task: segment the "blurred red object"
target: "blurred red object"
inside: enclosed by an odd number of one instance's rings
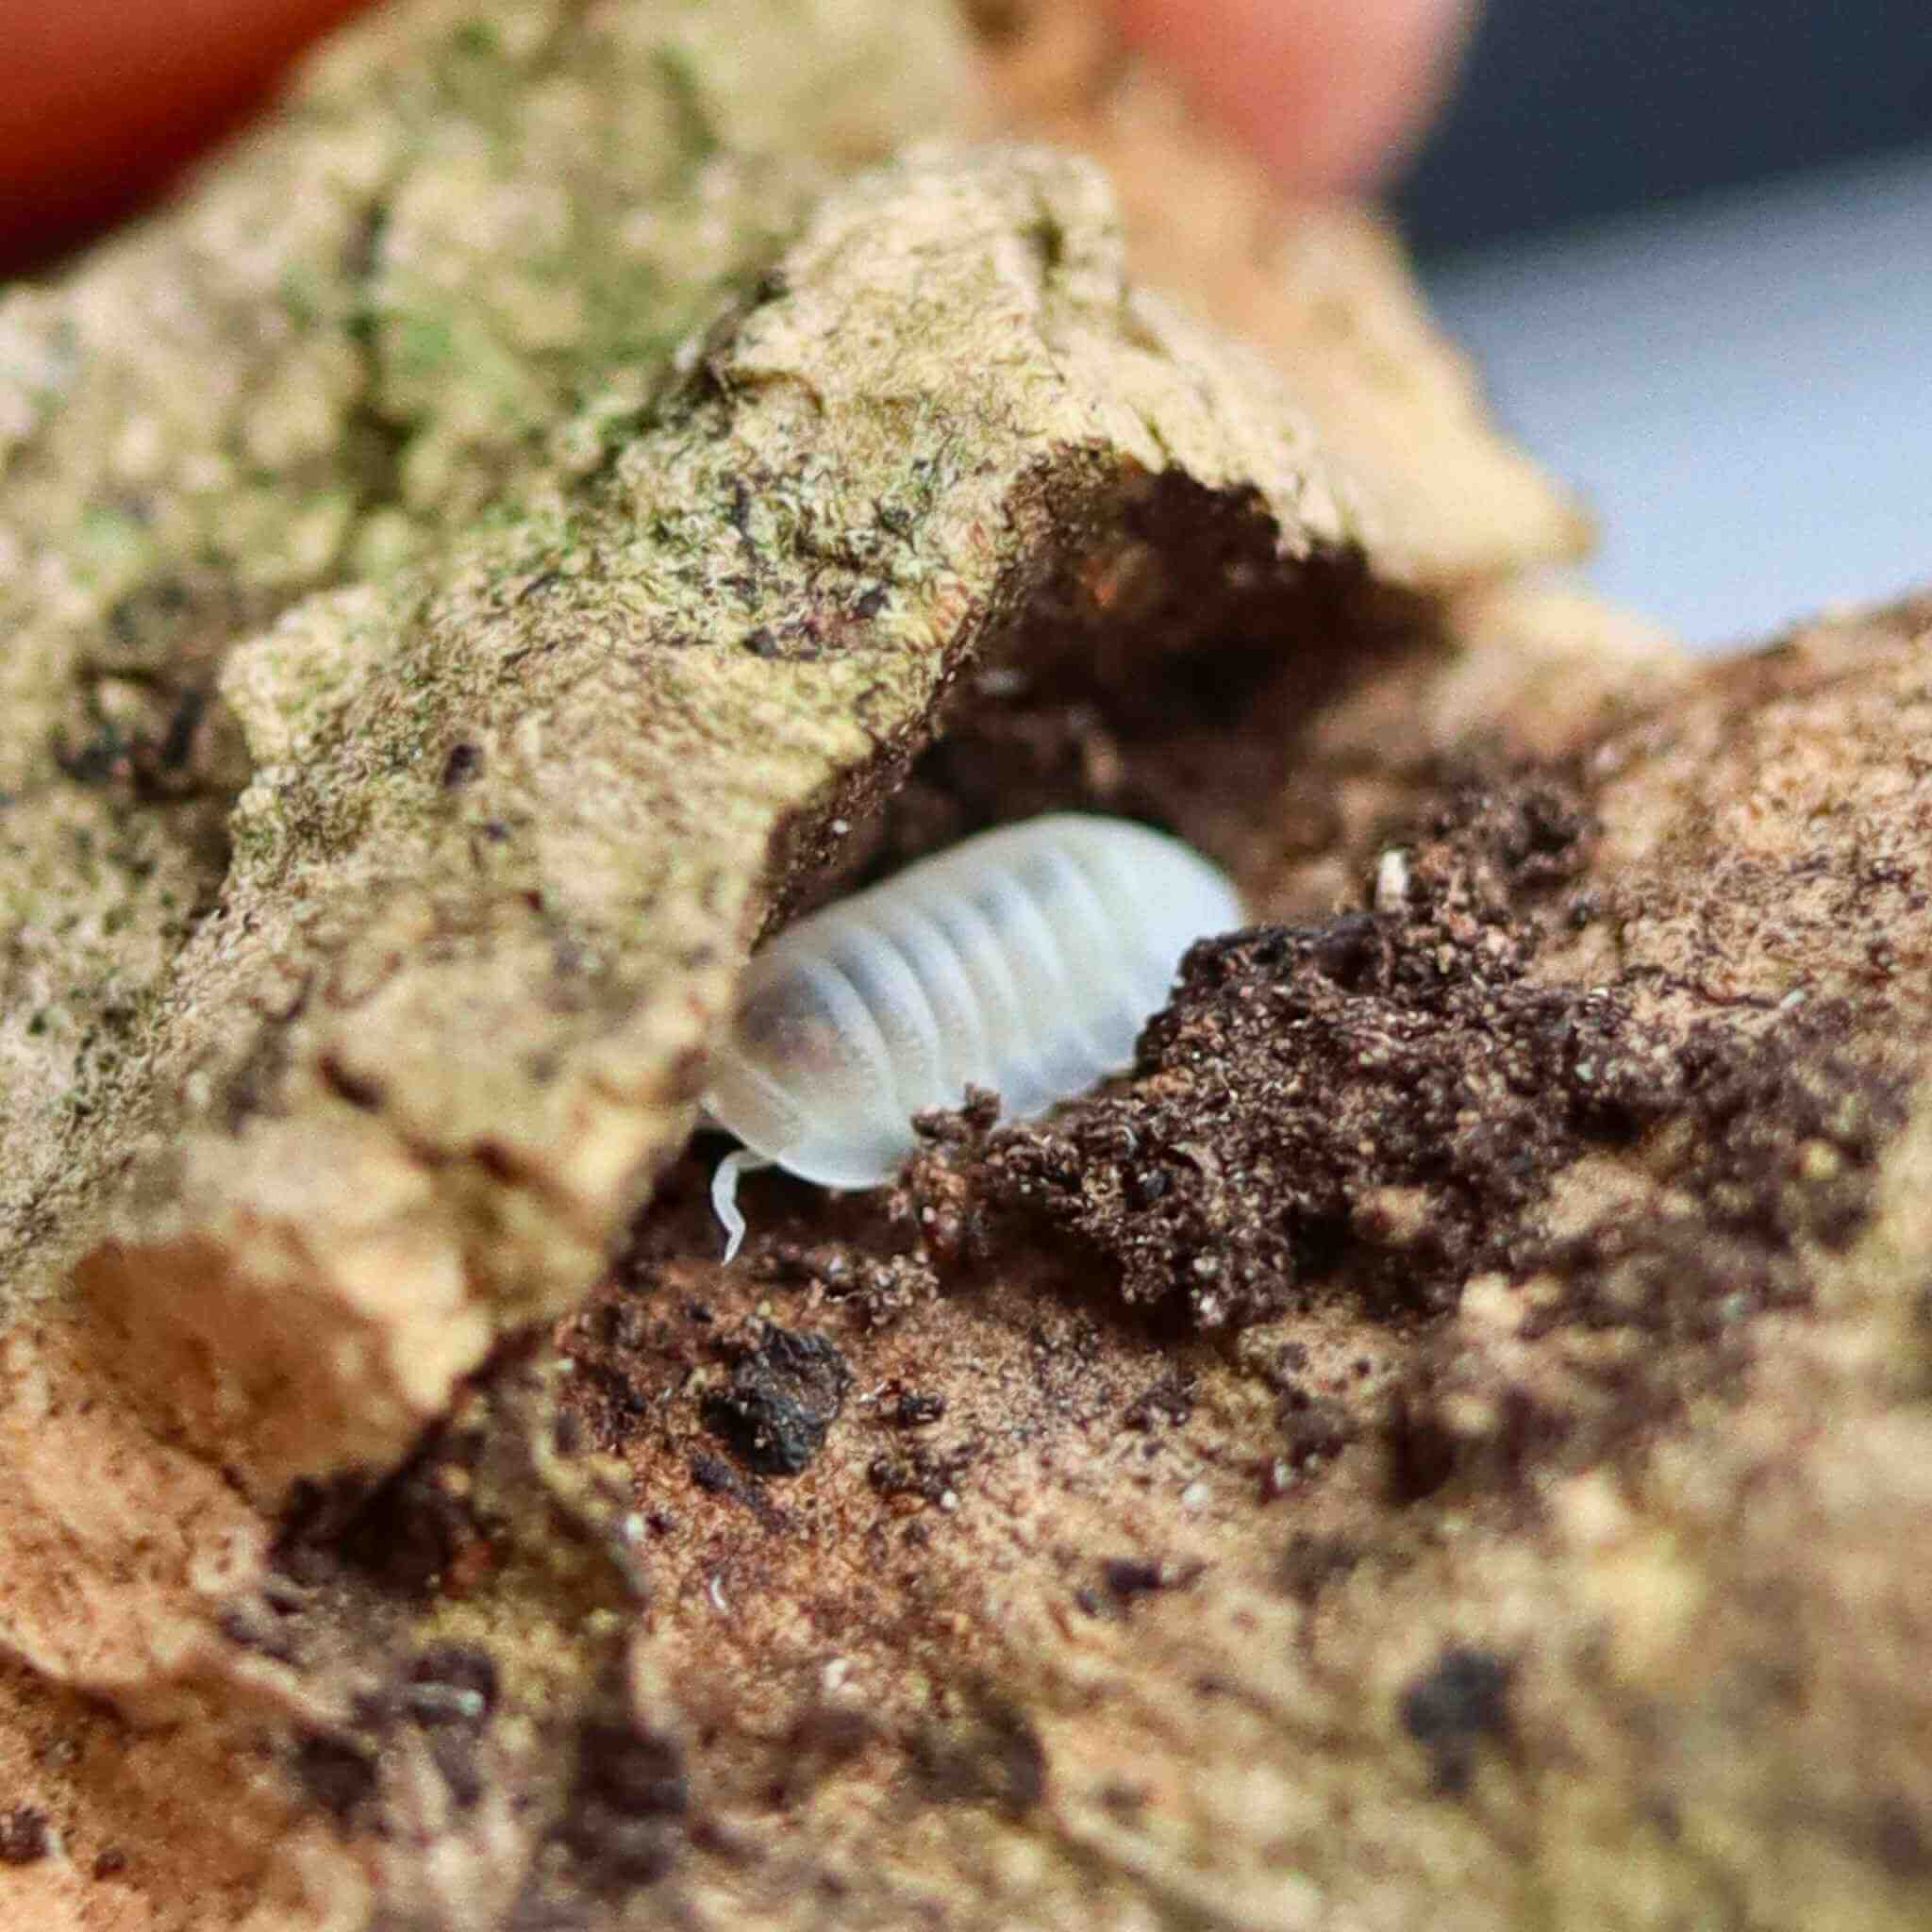
[[[0,59],[7,80],[0,92],[0,275],[31,271],[152,199],[193,156],[258,109],[301,47],[369,0],[9,0],[0,10]]]

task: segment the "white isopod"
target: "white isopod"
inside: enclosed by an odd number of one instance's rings
[[[706,1113],[745,1144],[720,1162],[711,1193],[733,1258],[745,1230],[735,1194],[741,1173],[772,1164],[822,1186],[864,1190],[887,1181],[914,1148],[913,1115],[959,1103],[969,1083],[997,1091],[1005,1115],[1024,1118],[1130,1064],[1140,1027],[1166,1001],[1180,959],[1194,941],[1241,924],[1241,900],[1225,874],[1179,841],[1133,823],[1069,813],[1049,815],[977,836],[791,926],[750,962],[730,1037],[714,1060]]]

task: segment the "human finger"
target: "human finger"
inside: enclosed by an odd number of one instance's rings
[[[0,262],[16,265],[135,207],[184,161],[258,106],[293,53],[364,0],[43,0],[8,9],[6,86],[0,90]]]
[[[1129,35],[1186,77],[1204,105],[1224,119],[1253,147],[1285,187],[1318,193],[1361,186],[1384,171],[1416,136],[1440,100],[1476,10],[1473,0],[1115,0]]]

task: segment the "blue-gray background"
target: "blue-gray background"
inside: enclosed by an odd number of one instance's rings
[[[1768,632],[1814,608],[1932,582],[1932,0],[1490,0],[1457,98],[1398,194],[1398,207],[1448,325],[1476,355],[1505,418],[1545,462],[1579,487],[1597,511],[1605,537],[1591,575],[1605,591],[1713,646]]]

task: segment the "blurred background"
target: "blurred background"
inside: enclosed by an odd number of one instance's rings
[[[1761,635],[1835,601],[1875,599],[1932,578],[1932,4],[1907,0],[1490,0],[1456,100],[1397,193],[1397,206],[1446,325],[1477,356],[1502,415],[1541,459],[1582,489],[1600,519],[1601,549],[1589,575],[1601,589],[1710,648]]]
[[[1502,415],[1541,459],[1577,485],[1597,511],[1603,546],[1590,572],[1600,589],[1708,647],[1764,635],[1833,602],[1875,599],[1932,577],[1932,0],[1487,0],[1457,97],[1397,192],[1397,207],[1448,327],[1476,353]],[[265,97],[292,50],[363,0],[0,0],[0,41],[11,84],[0,90],[0,270],[27,267],[138,202],[182,158]],[[95,52],[77,61],[68,27],[91,20]]]

